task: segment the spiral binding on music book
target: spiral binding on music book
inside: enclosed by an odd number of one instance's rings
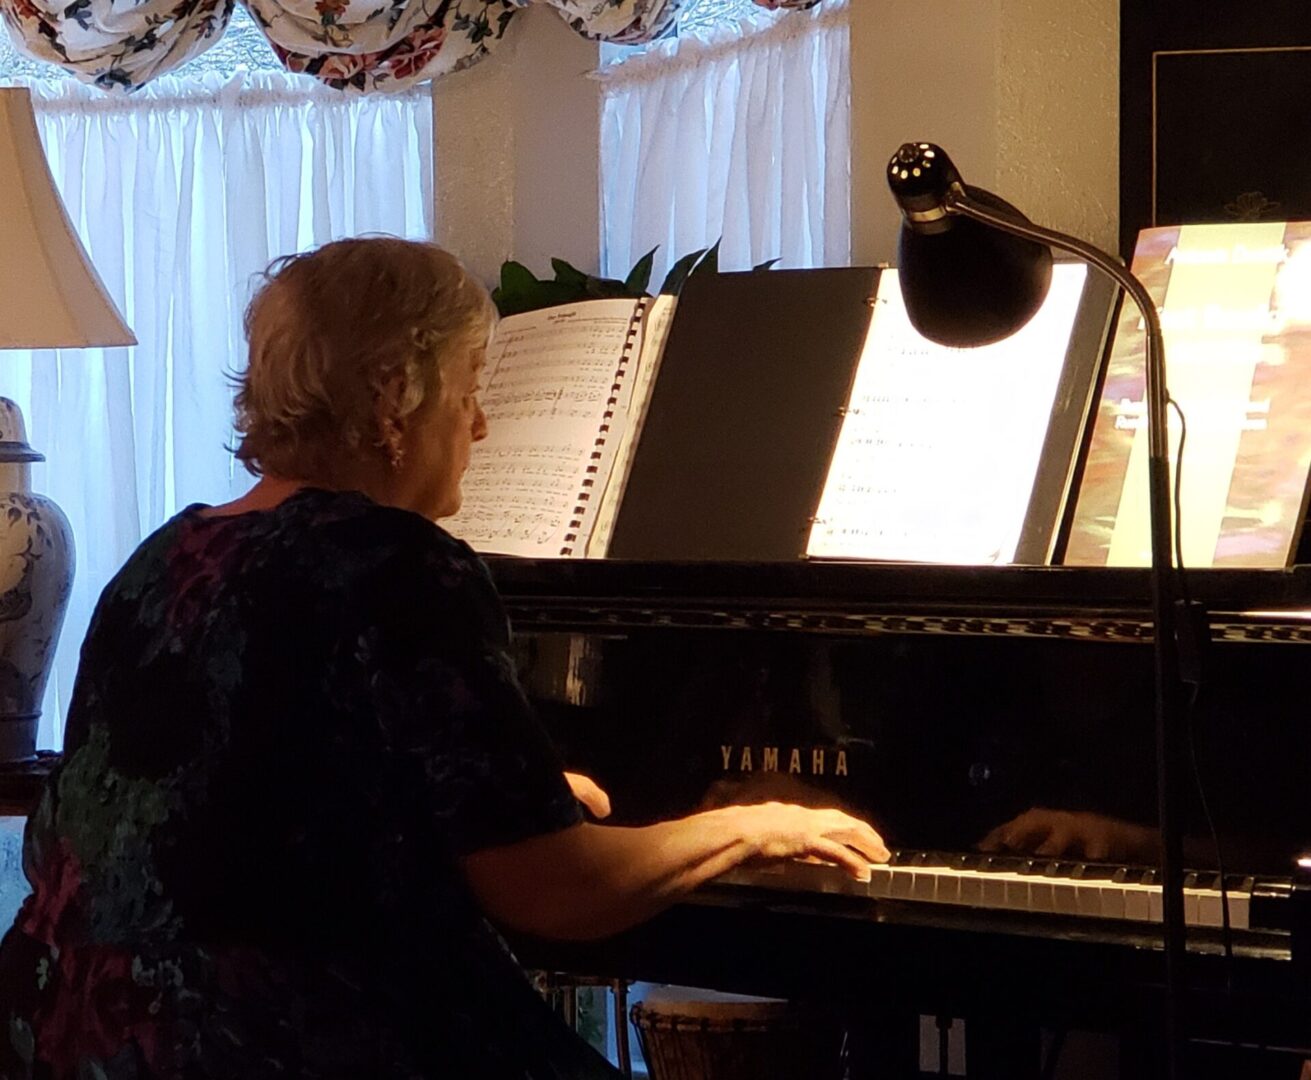
[[[560,553],[561,557],[570,557],[585,540],[584,527],[605,456],[613,419],[622,395],[631,364],[639,348],[643,323],[650,301],[644,297],[636,303],[622,351],[617,364],[614,379],[585,473],[582,486],[572,509]]]

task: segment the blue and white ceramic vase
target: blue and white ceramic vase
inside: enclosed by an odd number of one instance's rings
[[[22,412],[13,401],[0,397],[0,763],[20,762],[34,758],[38,720],[60,630],[68,604],[74,572],[74,549],[71,529],[62,511],[52,500],[31,491],[30,464],[45,459],[28,445]]]

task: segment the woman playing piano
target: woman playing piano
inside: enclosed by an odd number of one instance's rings
[[[486,433],[477,384],[493,314],[486,292],[447,254],[429,245],[381,238],[340,242],[277,262],[246,313],[251,356],[237,392],[238,457],[259,480],[246,496],[223,507],[190,506],[143,543],[103,593],[82,652],[63,759],[28,827],[25,864],[34,889],[0,949],[0,1077],[604,1077],[610,1068],[553,1018],[517,969],[492,926],[559,939],[604,936],[636,922],[744,859],[819,856],[859,876],[888,854],[876,832],[842,813],[776,804],[726,808],[642,829],[584,823],[575,792],[600,815],[605,797],[583,777],[567,778],[519,689],[507,653],[507,625],[485,568],[471,550],[432,522],[456,511],[471,445]]]

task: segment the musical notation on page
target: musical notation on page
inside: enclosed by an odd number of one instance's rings
[[[489,426],[488,437],[474,446],[462,485],[463,506],[444,526],[483,553],[554,557],[569,550],[600,497],[597,477],[611,454],[604,445],[624,424],[618,407],[641,304],[632,300],[605,300],[569,305],[504,319],[489,349],[482,402]]]
[[[895,270],[883,271],[870,327],[807,546],[808,556],[985,564],[1014,561],[1087,273],[1083,265],[1057,265],[1049,299],[1026,327],[1002,342],[967,351],[937,345],[918,335],[905,311]]]

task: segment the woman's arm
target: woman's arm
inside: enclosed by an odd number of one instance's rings
[[[881,838],[869,825],[838,810],[817,810],[779,803],[731,806],[647,827],[625,828],[586,824],[475,853],[462,860],[469,885],[491,920],[514,931],[558,940],[583,940],[606,937],[647,919],[697,887],[749,859],[779,859],[816,857],[836,864],[858,879],[869,880],[869,863],[886,861],[890,855]]]

